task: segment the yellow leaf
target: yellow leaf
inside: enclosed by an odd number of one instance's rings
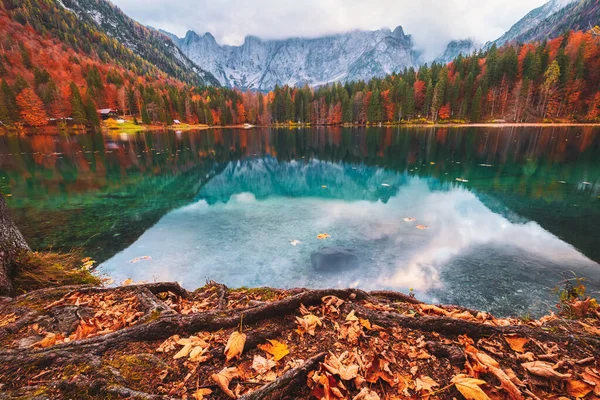
[[[225,348],[226,362],[241,355],[243,351],[246,339],[246,334],[238,332],[239,331],[234,331],[229,338]]]
[[[571,374],[563,374],[558,372],[554,370],[552,364],[542,361],[535,361],[521,364],[523,368],[527,369],[527,371],[533,374],[538,376],[543,377],[550,379],[567,379],[571,377]]]
[[[420,230],[424,230],[429,229],[429,227],[424,225],[417,225],[416,228]]]
[[[346,321],[358,321],[358,317],[356,317],[355,312],[353,309],[347,316],[346,319]]]
[[[511,348],[513,350],[517,352],[522,353],[524,352],[524,345],[529,342],[529,338],[522,338],[517,336],[511,335],[512,336],[506,335],[505,338],[506,341]]]
[[[211,390],[207,388],[203,388],[199,389],[192,395],[195,400],[203,400],[205,395],[206,396],[212,394],[212,390]]]
[[[361,326],[368,330],[372,330],[372,327],[370,321],[366,319],[362,319],[362,317],[359,321]]]
[[[321,240],[325,239],[330,238],[330,235],[326,233],[322,233],[317,235],[317,239]]]
[[[460,374],[455,376],[452,380],[456,387],[467,400],[489,400],[489,398],[483,390],[478,386],[486,384],[486,382],[482,380],[473,378],[468,376],[464,374]]]
[[[289,352],[288,346],[284,343],[280,342],[276,340],[268,340],[269,344],[259,345],[258,347],[264,351],[272,355],[276,362],[280,360],[286,356]]]
[[[219,387],[225,394],[231,398],[237,398],[237,396],[229,389],[229,385],[232,379],[239,377],[239,375],[236,368],[232,367],[233,368],[225,368],[218,373],[211,375],[211,379],[216,382]]]
[[[569,380],[567,383],[567,393],[571,396],[577,398],[582,398],[588,395],[595,387],[583,381],[575,380]]]
[[[126,280],[122,282],[122,285],[130,285],[134,283],[134,281],[130,278],[126,279]]]

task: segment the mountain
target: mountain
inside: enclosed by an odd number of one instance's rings
[[[568,31],[588,30],[591,27],[598,25],[600,20],[600,1],[596,0],[579,0],[581,1],[572,2],[563,8],[549,16],[526,32],[519,35],[516,39],[521,42],[540,41],[557,37]]]
[[[460,55],[468,56],[474,53],[478,50],[482,48],[482,44],[481,44],[473,39],[466,39],[462,40],[455,40],[450,42],[447,46],[443,54],[437,57],[435,61],[439,63],[446,64],[452,61]]]
[[[551,0],[543,5],[531,11],[515,24],[504,34],[499,38],[492,42],[488,42],[485,47],[488,48],[493,44],[499,47],[507,43],[519,40],[527,34],[527,33],[541,24],[548,18],[577,1],[578,0]]]
[[[155,66],[170,76],[177,79],[190,83],[214,85],[218,83],[211,74],[200,68],[187,58],[168,38],[152,29],[147,28],[127,16],[117,7],[107,0],[56,0],[57,4],[77,16],[80,24],[84,24],[88,31],[97,30],[116,40],[120,44],[125,46],[137,56]]]
[[[346,81],[367,80],[373,77],[380,77],[392,72],[398,72],[407,67],[420,65],[419,55],[415,50],[411,36],[404,33],[400,26],[393,31],[386,29],[371,31],[354,31],[347,33],[314,38],[294,38],[282,40],[265,40],[252,36],[246,37],[244,43],[239,46],[219,45],[210,33],[199,35],[189,30],[184,38],[178,38],[166,32],[187,57],[214,75],[223,86],[247,89],[267,90],[279,85],[287,85],[301,86],[305,84],[317,86],[336,81]]]

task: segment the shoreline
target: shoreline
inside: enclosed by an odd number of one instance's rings
[[[439,123],[425,124],[427,123],[410,124],[354,125],[281,125],[277,124],[273,125],[215,125],[211,126],[207,125],[185,125],[179,126],[175,125],[169,126],[145,125],[140,125],[135,128],[129,126],[122,129],[110,129],[104,126],[97,130],[104,134],[120,134],[135,133],[149,131],[189,131],[217,129],[238,129],[243,130],[266,129],[285,129],[290,130],[301,129],[344,128],[353,129],[364,128],[477,128],[493,128],[497,129],[512,128],[536,127],[541,128],[564,127],[600,127],[600,123],[534,123],[473,123],[465,124],[453,123],[449,124]],[[84,133],[93,132],[94,130],[71,127],[46,126],[37,128],[29,127],[10,128],[4,127],[0,127],[0,135],[21,134],[31,135],[32,134],[56,134],[64,132],[74,133]]]

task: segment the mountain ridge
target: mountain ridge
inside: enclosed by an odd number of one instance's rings
[[[406,67],[416,67],[421,64],[419,52],[415,48],[411,36],[405,34],[402,27],[398,26],[393,30],[388,28],[372,31],[355,30],[345,33],[328,35],[315,38],[295,38],[266,40],[250,35],[245,38],[243,44],[236,46],[218,44],[213,35],[207,32],[201,35],[189,30],[182,39],[161,29],[161,32],[171,38],[184,54],[197,64],[202,66],[215,76],[223,86],[251,89],[266,90],[278,85],[302,86],[306,84],[316,86],[338,81],[364,80],[394,72],[399,72]]]

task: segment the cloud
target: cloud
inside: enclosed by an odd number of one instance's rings
[[[543,4],[546,0],[418,0],[312,0],[296,1],[266,0],[212,0],[112,0],[127,14],[144,24],[167,30],[182,37],[188,29],[198,33],[211,32],[220,44],[240,45],[248,34],[265,39],[279,39],[291,37],[311,37],[346,32],[354,29],[375,30],[383,27],[394,28],[401,24],[407,33],[413,35],[416,45],[425,52],[426,57],[431,58],[442,52],[449,40],[473,37],[482,43],[499,37],[530,10]]]

